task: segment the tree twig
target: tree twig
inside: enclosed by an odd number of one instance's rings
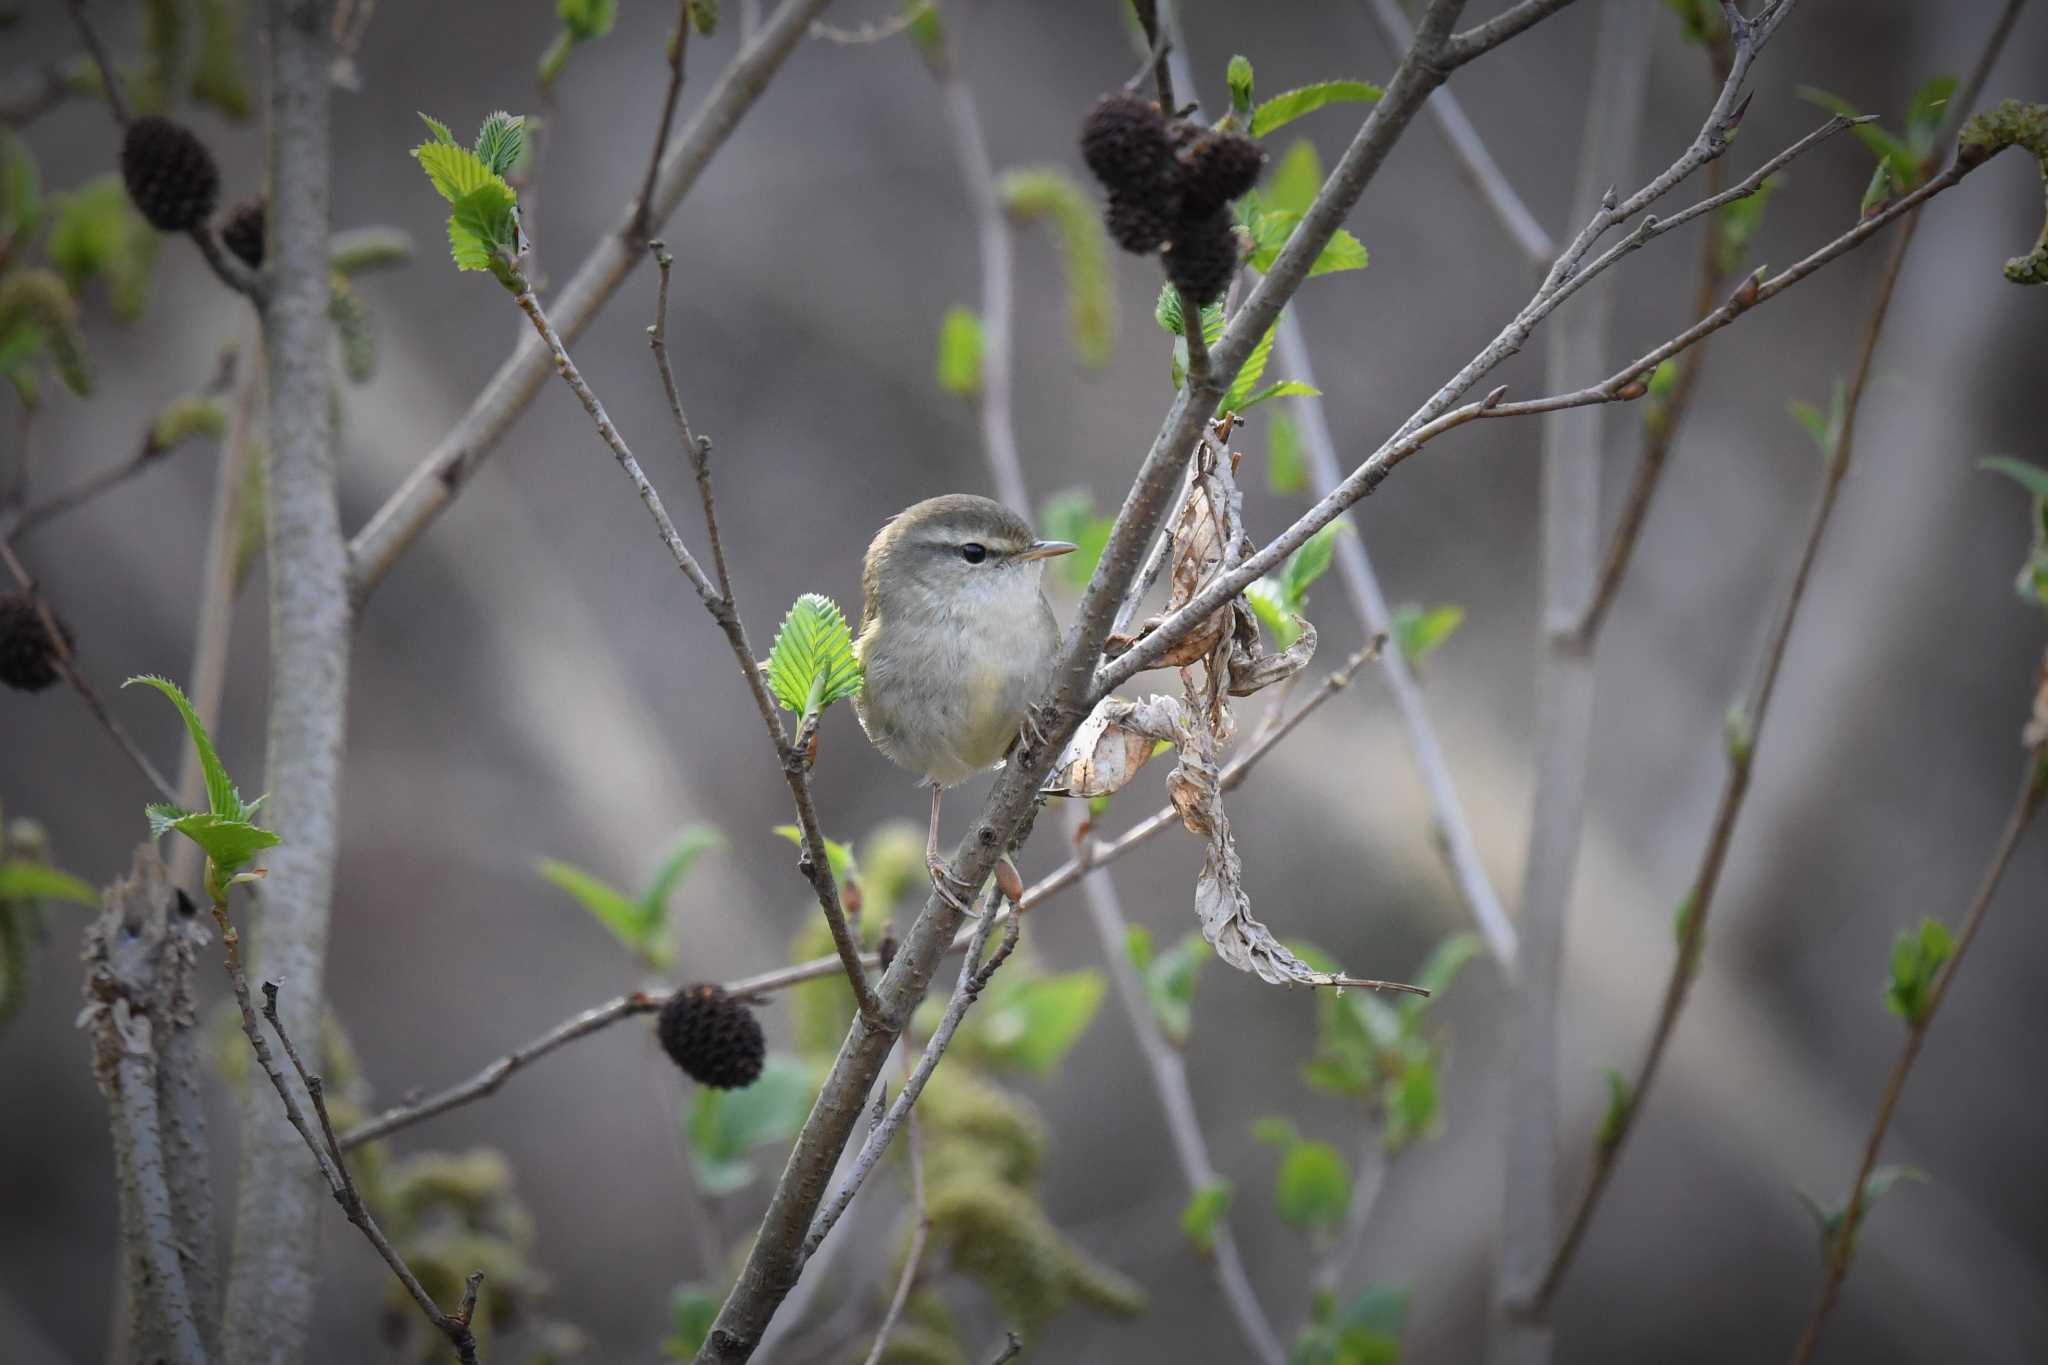
[[[678,0],[676,26],[668,56],[670,74],[652,153],[640,192],[635,201],[630,234],[645,242],[651,233],[650,214],[659,173],[666,151],[677,105],[684,81],[686,49],[691,28],[690,0]]]
[[[1853,1257],[1859,1227],[1868,1210],[1866,1190],[1906,1083],[1934,1019],[1983,920],[2018,843],[2048,794],[2048,768],[2042,762],[2042,746],[2037,742],[2027,747],[2018,793],[1955,941],[1953,953],[1939,970],[1922,1014],[1909,1021],[1901,1050],[1892,1067],[1846,1199],[1839,1227],[1826,1238],[1827,1257],[1819,1293],[1790,1359],[1795,1365],[1810,1361]]]
[[[795,803],[802,839],[799,868],[812,885],[862,1015],[872,1021],[878,1009],[829,864],[809,784],[807,764],[800,737],[794,744],[784,729],[741,620],[729,597],[713,584],[682,539],[657,492],[569,354],[533,290],[517,277],[514,300],[527,316],[562,377],[592,419],[598,433],[634,487],[676,563],[725,636],[776,751],[778,761]],[[704,451],[688,428],[667,361],[664,318],[651,336],[664,387],[685,446],[695,462],[704,459]],[[708,519],[712,516],[708,473],[699,468],[699,487],[704,495]],[[665,249],[656,247],[655,256],[665,281],[669,262]]]
[[[66,682],[80,698],[101,728],[117,745],[148,784],[166,801],[176,801],[176,791],[123,726],[113,715],[77,666],[75,651],[36,583],[5,538],[0,538],[0,562],[4,562],[17,587],[29,595],[36,607],[47,637],[53,644],[53,660]]]
[[[1578,616],[1593,589],[1600,534],[1599,474],[1603,455],[1603,411],[1594,407],[1546,416],[1541,433],[1542,609],[1546,647],[1538,663],[1534,779],[1520,899],[1520,951],[1505,1018],[1509,1041],[1503,1150],[1503,1212],[1491,1359],[1498,1365],[1549,1365],[1553,1337],[1547,1318],[1508,1312],[1540,1274],[1557,1223],[1557,1038],[1562,998],[1565,930],[1584,820],[1592,733],[1593,661],[1558,629]],[[1613,176],[1633,170],[1647,91],[1652,10],[1635,0],[1604,0],[1600,13],[1571,211],[1573,222],[1598,216]],[[1605,363],[1611,313],[1609,288],[1602,286],[1554,329],[1545,346],[1545,378],[1552,388]]]
[[[906,1141],[912,1198],[912,1222],[910,1240],[898,1280],[864,1365],[879,1365],[889,1338],[902,1314],[918,1274],[931,1226],[927,1203],[922,1139],[918,1117],[913,1109],[906,1118]],[[902,1036],[906,1085],[913,1072],[908,1030]]]
[[[491,452],[546,381],[552,360],[543,346],[524,341],[501,365],[468,410],[350,541],[350,590],[359,604],[452,499]],[[672,141],[652,194],[651,231],[667,220],[803,37],[808,25],[830,0],[784,0],[768,23],[743,47]],[[601,238],[551,305],[550,317],[565,339],[573,342],[613,295],[639,257],[643,238],[634,234],[634,205],[627,205],[617,230]]]
[[[1615,1130],[1596,1146],[1590,1176],[1574,1204],[1530,1302],[1531,1310],[1545,1313],[1558,1292],[1609,1183],[1672,1036],[1698,967],[1707,919],[1748,789],[1756,747],[1810,576],[1853,453],[1856,422],[1897,281],[1917,229],[1919,206],[1940,189],[1955,183],[1968,168],[1953,160],[1947,170],[1755,292],[1758,301],[1809,272],[1867,224],[1904,219],[1879,276],[1876,293],[1862,330],[1852,375],[1845,391],[1842,426],[1831,451],[1794,574],[1776,614],[1752,695],[1741,705],[1736,738],[1706,844],[1688,890],[1683,931],[1646,1050],[1632,1081],[1627,1105]],[[2010,29],[2010,13],[1997,25],[1977,70],[1988,70]],[[1733,319],[1726,302],[1694,326],[1694,331]],[[1944,134],[1952,133],[1967,110],[1958,106],[1944,122]]]
[[[982,952],[994,922],[994,891],[991,887],[965,954],[956,986],[940,1020],[903,1087],[882,1118],[868,1134],[842,1181],[819,1211],[804,1239],[802,1253],[805,1259],[815,1254],[854,1198],[899,1129],[904,1124],[969,1009],[1017,945],[1020,923],[1015,913],[1005,918],[1003,938],[983,962]]]

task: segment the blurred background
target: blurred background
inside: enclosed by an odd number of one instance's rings
[[[1761,744],[1690,1012],[1557,1312],[1563,1361],[1772,1359],[1790,1347],[1818,1279],[1817,1230],[1797,1191],[1840,1199],[1902,1029],[1880,1000],[1891,936],[1924,914],[1959,917],[2008,807],[2044,623],[2011,589],[2029,542],[2024,495],[1975,463],[1996,452],[2043,462],[2045,300],[1998,275],[2039,229],[2040,186],[2014,155],[1932,206],[1900,284],[1849,474]],[[650,978],[534,866],[552,856],[637,887],[684,824],[723,832],[678,892],[675,980],[728,979],[780,964],[816,912],[774,827],[789,809],[728,654],[569,394],[551,383],[459,499],[372,596],[355,639],[344,828],[327,989],[380,1101],[450,1082],[570,1014]],[[910,45],[804,43],[666,227],[676,265],[670,342],[693,423],[713,439],[727,551],[757,643],[801,591],[857,605],[860,553],[886,515],[941,490],[991,491],[973,410],[934,379],[940,316],[979,299],[977,245],[936,87]],[[1821,402],[1849,366],[1883,249],[1860,252],[1716,338],[1700,395],[1600,647],[1590,806],[1571,911],[1562,1048],[1564,1181],[1574,1190],[1605,1098],[1600,1066],[1634,1067],[1671,957],[1671,913],[1697,861],[1721,778],[1723,709],[1749,681],[1823,472],[1787,401]],[[2026,842],[1908,1089],[1885,1156],[1929,1173],[1876,1208],[1823,1350],[1829,1360],[2022,1362],[2048,1358],[2048,1097],[2036,1081],[2048,1034],[2048,846]],[[443,208],[407,157],[425,109],[464,132],[492,108],[535,109],[534,64],[559,28],[550,4],[379,6],[335,112],[335,226],[396,225],[421,245],[412,266],[361,280],[382,360],[370,385],[341,389],[344,524],[352,532],[441,437],[525,326],[492,285],[441,258]],[[582,1327],[598,1360],[654,1360],[698,1244],[676,1114],[689,1096],[641,1022],[574,1044],[480,1102],[398,1136],[393,1150],[501,1148],[532,1218],[549,1313]],[[1464,626],[1422,666],[1427,696],[1494,883],[1513,899],[1529,807],[1537,635],[1537,425],[1501,421],[1456,432],[1404,467],[1355,517],[1393,601],[1464,606]],[[1253,906],[1282,935],[1315,940],[1355,972],[1400,978],[1465,921],[1387,693],[1371,668],[1260,768],[1230,804]],[[1527,297],[1526,272],[1424,118],[1413,125],[1350,220],[1372,266],[1312,282],[1298,301],[1341,452],[1360,460]],[[24,1008],[0,1036],[0,1359],[103,1359],[113,1295],[117,1217],[106,1114],[75,1027],[79,913],[54,912]],[[1126,1019],[1109,1001],[1056,1072],[1013,1083],[1048,1119],[1045,1207],[1077,1243],[1151,1293],[1146,1316],[1062,1315],[1036,1356],[1075,1361],[1237,1359],[1238,1336],[1178,1222],[1187,1194]],[[1433,1011],[1447,1046],[1441,1133],[1394,1162],[1349,1282],[1410,1286],[1406,1360],[1478,1358],[1501,1198],[1503,982],[1481,959]],[[1255,1286],[1283,1335],[1303,1321],[1316,1246],[1271,1210],[1274,1155],[1250,1124],[1277,1113],[1350,1153],[1360,1112],[1302,1084],[1316,1005],[1210,963],[1202,973],[1186,1064]],[[186,669],[214,463],[201,446],[19,542],[99,682]],[[1049,234],[1019,231],[1016,415],[1034,497],[1078,486],[1113,508],[1171,397],[1150,265],[1116,255],[1117,339],[1107,366],[1077,364]],[[1761,61],[1732,165],[1740,173],[1820,120],[1794,90],[1816,85],[1897,121],[1923,79],[1970,66],[2001,4],[1806,0]],[[632,4],[560,76],[529,228],[558,283],[636,193],[664,88],[672,5]],[[1110,0],[949,5],[955,43],[999,168],[1079,165],[1078,120],[1135,65]],[[124,327],[88,310],[102,392],[82,403],[50,386],[32,430],[44,490],[124,459],[159,405],[206,382],[242,314],[182,241],[167,241],[145,316]],[[0,696],[0,803],[46,824],[58,862],[97,885],[125,871],[150,792],[63,689]],[[1458,74],[1452,87],[1549,231],[1565,235],[1597,11],[1586,4]],[[1364,5],[1188,2],[1188,52],[1213,108],[1234,51],[1253,58],[1262,92],[1393,67]],[[579,361],[694,541],[688,484],[646,349],[655,273],[641,266],[576,348]],[[1770,205],[1752,261],[1790,262],[1852,222],[1871,158],[1846,137],[1799,161]],[[816,783],[827,832],[847,840],[924,811],[924,795],[867,746],[845,707],[827,715]],[[385,1270],[325,1208],[316,1361],[377,1359]],[[1696,240],[1685,233],[1620,268],[1608,370],[1688,322]],[[1661,13],[1639,164],[1612,168],[1625,189],[1678,154],[1712,100],[1704,61]],[[261,574],[242,595],[219,743],[245,790],[261,788],[266,648]],[[1129,916],[1168,942],[1189,930],[1199,846],[1172,832],[1115,868]],[[73,99],[23,130],[53,190],[105,173],[115,152],[105,108]],[[1099,964],[1100,946],[1072,892],[1033,916],[1027,942],[1048,969]],[[2048,94],[2048,12],[2024,12],[1986,96]],[[0,33],[5,70],[64,59],[77,44],[60,5],[39,3]],[[234,200],[260,189],[261,131],[198,114]],[[183,743],[169,708],[128,691],[111,704],[166,768]],[[1315,595],[1321,672],[1361,642],[1335,577]],[[692,50],[683,117],[735,49],[738,14]],[[1612,414],[1606,488],[1617,502],[1640,436],[1634,410]],[[235,1109],[225,1084],[212,1091],[217,1191],[232,1188]],[[888,1275],[888,1252],[855,1253],[812,1310]],[[1332,162],[1357,122],[1341,107],[1294,124]],[[1248,522],[1264,538],[1296,512],[1250,472]],[[721,1227],[744,1241],[761,1187],[719,1200]],[[1055,819],[1020,858],[1028,880],[1062,857]],[[1151,809],[1163,771],[1117,802],[1110,830]],[[1499,377],[1527,395],[1542,374],[1536,345]],[[848,0],[827,15],[847,27],[888,17],[888,7]],[[117,50],[135,39],[125,8],[101,6]],[[954,840],[987,783],[948,802]]]

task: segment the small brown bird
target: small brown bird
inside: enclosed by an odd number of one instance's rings
[[[863,689],[854,697],[855,712],[872,743],[894,763],[919,775],[932,789],[927,865],[938,893],[964,911],[961,895],[948,886],[937,842],[942,791],[1000,762],[1029,722],[1030,705],[1048,686],[1060,641],[1060,628],[1042,588],[1043,560],[1074,551],[1074,544],[1039,539],[1025,520],[987,497],[951,493],[914,504],[885,523],[865,554],[862,621],[856,646],[864,671]]]

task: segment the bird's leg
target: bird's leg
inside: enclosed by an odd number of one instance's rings
[[[945,902],[964,915],[973,918],[978,914],[966,900],[971,890],[953,878],[939,851],[939,823],[942,795],[942,789],[935,781],[932,785],[932,797],[927,849],[927,870],[935,892]]]
[[[1038,703],[1034,702],[1027,705],[1020,734],[1030,747],[1041,749],[1047,744],[1046,726],[1042,708]]]

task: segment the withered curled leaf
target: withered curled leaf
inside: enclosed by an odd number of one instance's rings
[[[1182,705],[1177,699],[1156,694],[1135,702],[1118,698],[1107,698],[1084,720],[1057,761],[1042,790],[1046,793],[1078,798],[1090,798],[1112,794],[1128,784],[1152,756],[1159,741],[1176,742]]]

